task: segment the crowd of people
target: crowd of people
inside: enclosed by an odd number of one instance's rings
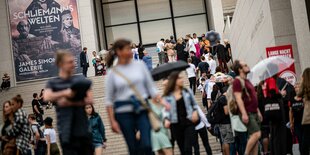
[[[188,34],[184,42],[181,38],[176,41],[172,37],[164,43],[164,38],[156,45],[160,63],[179,61],[186,61],[189,66],[186,70],[186,78],[181,71],[171,71],[170,75],[164,78],[162,82],[164,90],[162,95],[158,90],[150,73],[152,67],[147,64],[149,58],[148,53],[125,39],[116,40],[113,44],[106,57],[105,64],[108,69],[105,82],[105,103],[112,131],[123,135],[130,155],[150,155],[154,154],[173,155],[176,143],[182,155],[200,154],[199,136],[207,154],[212,155],[212,150],[209,143],[208,132],[219,139],[223,155],[251,155],[260,154],[283,155],[292,154],[293,140],[297,139],[301,155],[308,155],[310,146],[310,67],[304,70],[301,81],[294,86],[276,75],[263,81],[255,87],[247,78],[250,68],[244,61],[235,60],[229,69],[226,63],[232,59],[230,46],[227,40],[224,47],[218,39],[213,45],[203,34],[200,39],[194,33],[192,37]],[[63,155],[101,155],[106,145],[105,126],[99,114],[95,112],[93,104],[93,96],[88,81],[82,76],[74,76],[75,66],[75,60],[73,55],[66,51],[58,51],[56,57],[56,64],[59,70],[59,76],[48,81],[45,88],[40,94],[34,93],[32,102],[33,114],[27,115],[23,107],[24,102],[21,95],[17,95],[10,100],[3,103],[3,124],[0,137],[2,154],[7,155],[17,154],[22,155],[30,155],[33,148],[35,155],[59,155],[61,150]],[[57,129],[60,147],[57,144],[56,131],[51,117],[44,117],[44,105],[56,105]],[[87,48],[83,49],[81,65],[87,65]],[[203,107],[199,106],[194,94],[201,94]],[[185,79],[189,79],[190,89],[185,86]],[[133,59],[142,61],[132,61]]]

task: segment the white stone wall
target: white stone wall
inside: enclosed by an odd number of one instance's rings
[[[209,18],[210,30],[214,30],[221,34],[221,36],[222,36],[224,28],[224,21],[223,12],[222,1],[218,0],[208,0],[206,1],[207,5],[208,17]]]
[[[88,70],[88,76],[94,76],[95,74],[95,72],[93,67],[91,64],[92,55],[92,51],[97,51],[97,53],[99,52],[96,45],[99,43],[97,43],[96,34],[96,28],[94,11],[93,0],[77,0],[78,2],[79,14],[79,18],[81,33],[81,37],[82,47],[87,47],[88,49],[88,56],[90,64],[90,66]]]
[[[1,0],[0,3],[0,47],[0,77],[2,77],[5,72],[9,74],[11,78],[11,85],[14,86],[15,84],[15,80],[14,65],[12,57],[12,53],[11,46],[9,27],[8,12],[6,2],[6,0]]]
[[[246,61],[250,67],[254,66],[259,61],[266,57],[266,52],[265,48],[275,45],[275,42],[273,28],[271,17],[270,7],[268,1],[270,0],[238,0],[237,4],[233,19],[231,26],[229,39],[231,43],[232,49],[233,59],[241,59]]]
[[[291,4],[295,29],[296,39],[297,39],[298,55],[300,59],[300,63],[301,71],[308,67],[310,67],[310,32],[308,22],[307,14],[304,0],[291,0]]]

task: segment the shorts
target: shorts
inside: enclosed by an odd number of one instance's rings
[[[221,137],[223,144],[229,144],[234,143],[234,138],[231,126],[231,124],[219,124],[219,128]]]
[[[93,144],[93,148],[95,149],[101,147],[102,149],[103,145],[102,143],[95,142],[91,143]]]
[[[262,125],[261,130],[262,133],[261,136],[262,134],[261,138],[263,139],[271,137],[270,136],[270,129],[269,125]]]
[[[249,120],[248,124],[246,124],[248,130],[248,134],[249,136],[255,133],[256,132],[260,131],[260,121],[257,113],[250,113],[248,114]]]

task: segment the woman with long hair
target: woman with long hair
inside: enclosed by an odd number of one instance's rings
[[[168,60],[168,62],[172,62],[176,61],[176,58],[175,55],[176,57],[174,49],[175,45],[171,43],[171,42],[168,38],[165,42],[165,48],[167,52]]]
[[[107,73],[105,84],[106,88],[106,104],[112,130],[117,133],[122,133],[126,141],[130,155],[143,154],[152,154],[151,137],[151,127],[147,111],[148,107],[143,100],[148,99],[150,95],[156,104],[159,102],[169,110],[169,104],[166,104],[159,94],[153,81],[149,71],[144,63],[139,61],[132,61],[131,41],[124,39],[119,39],[113,43],[113,46],[107,57],[107,67],[111,69]],[[135,138],[136,131],[139,131],[141,135],[141,142]],[[114,60],[117,56],[118,62],[113,67]]]
[[[182,155],[192,155],[192,147],[194,147],[195,141],[197,138],[197,134],[195,130],[195,123],[199,123],[199,118],[197,110],[198,106],[194,98],[194,96],[191,90],[185,88],[183,79],[179,72],[172,72],[168,78],[168,83],[165,88],[163,96],[165,97],[166,101],[170,103],[171,107],[168,113],[169,113],[165,120],[165,127],[170,127],[172,135],[176,140]]]
[[[301,98],[303,98],[304,104],[304,111],[302,121],[303,134],[302,138],[302,155],[309,155],[310,151],[310,68],[306,68],[303,73],[302,76],[301,84],[300,85],[299,90],[296,97],[294,98],[297,100]]]
[[[183,60],[181,61],[187,62],[187,57],[188,59],[189,53],[185,51],[184,52],[185,46],[183,44],[183,39],[181,38],[180,37],[177,41],[176,47],[175,47],[177,54],[177,60]]]
[[[103,151],[103,148],[105,148],[106,137],[105,134],[105,129],[104,125],[100,116],[95,110],[93,105],[85,105],[85,107],[84,108],[89,120],[89,124],[90,128],[92,131],[92,138],[94,150],[94,155],[101,155]]]
[[[0,139],[2,143],[1,146],[1,150],[2,154],[9,154],[12,153],[13,155],[16,150],[16,148],[14,148],[10,150],[7,149],[8,146],[6,146],[7,144],[10,145],[8,141],[4,138],[2,137],[8,135],[6,134],[12,127],[14,117],[13,114],[11,107],[11,102],[9,101],[5,101],[3,104],[3,109],[2,107],[3,113],[3,125],[1,127]],[[7,152],[8,151],[10,152]]]

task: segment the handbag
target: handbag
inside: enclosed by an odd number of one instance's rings
[[[17,150],[16,141],[16,139],[11,139],[5,144],[3,152],[3,155],[12,155],[16,154]]]
[[[159,118],[155,113],[150,107],[146,101],[141,95],[139,92],[129,79],[120,72],[115,68],[111,69],[118,75],[124,79],[128,84],[129,86],[132,90],[137,98],[141,103],[142,107],[146,109],[148,113],[148,116],[152,129],[156,132],[160,131],[162,124]]]

